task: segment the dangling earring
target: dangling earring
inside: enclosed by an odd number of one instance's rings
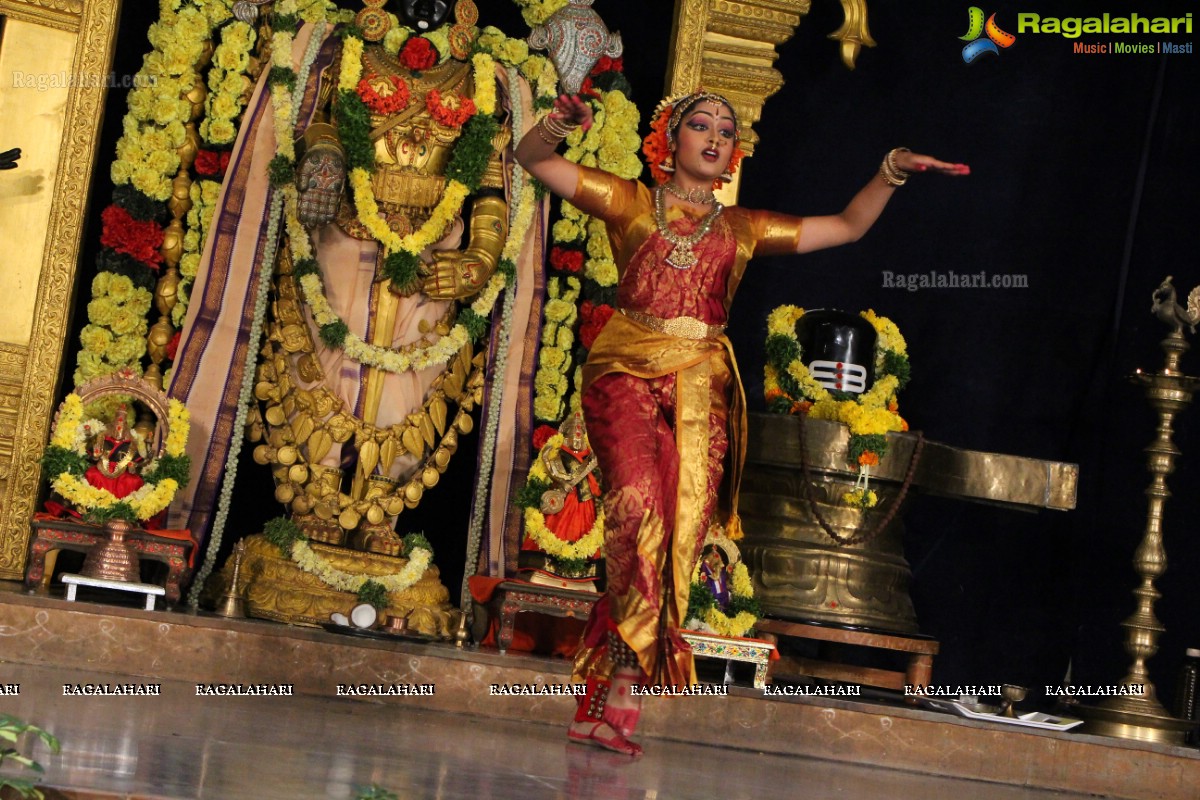
[[[673,153],[670,153],[660,162],[659,167],[664,173],[671,174],[675,173],[674,158]]]
[[[733,174],[728,168],[719,175],[718,180],[727,183],[731,182],[733,179]]]

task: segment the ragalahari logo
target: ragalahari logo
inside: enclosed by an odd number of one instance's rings
[[[1000,48],[1009,48],[1015,41],[1016,37],[1002,30],[995,22],[995,13],[986,19],[981,8],[973,6],[968,9],[969,19],[969,28],[966,34],[958,38],[969,43],[963,48],[962,56],[965,63],[970,64],[981,56],[988,53],[998,56]],[[987,38],[979,38],[985,34]]]

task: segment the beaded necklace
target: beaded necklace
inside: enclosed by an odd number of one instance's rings
[[[666,261],[668,265],[677,269],[689,269],[697,263],[697,257],[692,248],[708,233],[725,206],[714,200],[713,207],[700,222],[692,233],[685,236],[676,233],[669,228],[666,218],[664,185],[659,185],[655,191],[655,221],[659,233],[674,246]]]

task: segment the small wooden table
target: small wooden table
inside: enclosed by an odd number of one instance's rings
[[[784,678],[799,675],[903,691],[905,686],[930,685],[933,658],[939,651],[939,643],[929,637],[891,634],[772,619],[760,619],[755,628],[759,633],[837,643],[900,652],[906,655],[906,669],[902,672],[787,656],[783,656],[771,669],[773,676]]]
[[[46,556],[50,551],[67,550],[86,553],[96,544],[107,538],[103,528],[66,520],[35,518],[32,524],[29,562],[25,576],[25,586],[30,590],[46,583],[45,566]],[[180,585],[189,573],[188,556],[195,544],[189,539],[164,537],[139,529],[130,532],[125,539],[139,557],[161,562],[167,565],[168,572],[165,584],[165,600],[169,603],[177,603],[181,595]]]
[[[600,595],[592,592],[583,592],[511,580],[501,582],[494,592],[499,596],[500,612],[500,626],[498,642],[500,651],[503,655],[511,645],[514,633],[515,618],[518,613],[530,612],[559,617],[586,619]]]
[[[136,593],[145,595],[145,610],[154,610],[156,597],[165,595],[165,588],[158,585],[96,578],[75,574],[63,574],[60,579],[67,585],[66,600],[70,602],[75,602],[78,586],[83,586]]]

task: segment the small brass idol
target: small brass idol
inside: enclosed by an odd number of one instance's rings
[[[1165,479],[1173,472],[1175,459],[1180,453],[1173,441],[1173,422],[1191,403],[1200,378],[1184,375],[1179,364],[1181,357],[1190,347],[1182,331],[1187,327],[1193,334],[1200,319],[1200,286],[1189,293],[1186,309],[1178,303],[1170,275],[1152,294],[1152,313],[1171,329],[1161,344],[1166,361],[1160,371],[1152,373],[1137,372],[1129,379],[1144,387],[1147,400],[1158,416],[1157,436],[1145,449],[1151,481],[1146,493],[1150,497],[1144,535],[1134,554],[1133,563],[1139,584],[1134,590],[1136,611],[1121,624],[1126,630],[1125,648],[1133,662],[1121,684],[1130,688],[1131,694],[1113,697],[1095,706],[1079,706],[1076,713],[1086,719],[1085,732],[1169,744],[1183,744],[1186,731],[1195,724],[1170,716],[1157,698],[1155,686],[1149,679],[1146,663],[1158,650],[1158,640],[1165,629],[1154,613],[1154,603],[1161,596],[1154,584],[1166,571],[1166,555],[1163,543],[1163,512],[1169,493]],[[1140,686],[1141,694],[1131,693]]]

